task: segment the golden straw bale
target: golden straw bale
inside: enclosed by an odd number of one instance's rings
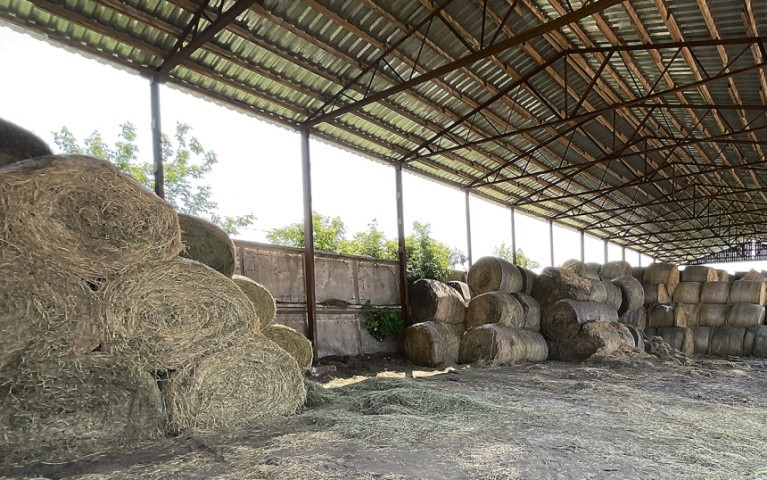
[[[289,353],[303,370],[307,370],[311,368],[313,357],[312,343],[305,336],[294,329],[283,325],[273,324],[263,329],[263,333],[267,338],[275,343]]]
[[[181,238],[184,248],[180,254],[183,258],[188,258],[204,264],[230,278],[234,275],[235,265],[235,249],[234,244],[228,234],[218,226],[207,220],[195,216],[184,214],[178,215],[181,232]]]
[[[242,290],[253,305],[262,330],[273,323],[276,313],[276,302],[270,291],[265,287],[259,283],[247,277],[239,275],[235,275],[231,278],[237,286]]]

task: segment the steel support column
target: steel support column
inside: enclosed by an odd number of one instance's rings
[[[608,261],[608,240],[606,239],[603,241],[604,245],[604,263],[607,263]]]
[[[580,230],[580,260],[585,263],[585,232],[584,230]]]
[[[554,240],[553,221],[549,219],[549,233],[550,239],[549,237],[550,243],[550,265],[553,266],[555,265],[554,250]]]
[[[472,242],[471,225],[470,202],[470,194],[468,188],[465,192],[465,212],[466,220],[467,242],[467,249],[468,265],[470,269],[473,263],[472,250]]]
[[[317,341],[315,274],[315,260],[313,239],[312,208],[311,167],[309,144],[310,134],[308,128],[300,131],[301,145],[303,192],[304,220],[304,271],[308,327],[307,325],[308,336],[312,343],[314,357],[316,361],[318,352]]]
[[[402,168],[401,164],[395,164],[396,201],[397,217],[399,280],[401,311],[402,317],[406,326],[410,324],[407,271],[407,262],[405,242],[404,225],[403,186],[402,185]]]
[[[152,131],[153,158],[154,162],[154,186],[155,192],[160,198],[164,198],[164,177],[162,151],[161,120],[160,111],[159,88],[159,74],[154,74],[150,80],[151,127]]]
[[[622,260],[625,261],[626,259],[626,247],[622,247]]]
[[[515,216],[515,209],[511,208],[511,242],[513,262],[516,266],[517,263],[517,256],[516,239]]]

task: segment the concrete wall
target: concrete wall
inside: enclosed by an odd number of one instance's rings
[[[315,273],[317,305],[317,348],[319,357],[334,355],[353,355],[397,351],[395,339],[379,342],[368,334],[365,325],[365,315],[361,308],[367,300],[376,305],[399,309],[398,262],[320,252],[315,253]],[[237,260],[236,272],[260,283],[272,292],[278,306],[276,322],[293,328],[306,335],[308,322],[304,279],[303,250],[251,242],[235,241]],[[340,306],[333,299],[348,302],[349,306]]]

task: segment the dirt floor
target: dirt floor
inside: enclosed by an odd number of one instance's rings
[[[767,360],[733,358],[659,359],[642,355],[634,358],[606,358],[579,365],[551,362],[504,367],[488,366],[457,367],[443,371],[414,370],[401,358],[382,356],[323,360],[311,382],[307,407],[297,416],[223,436],[173,438],[129,452],[101,454],[62,465],[39,464],[22,467],[0,467],[0,478],[256,479],[281,480],[312,479],[628,479],[767,479]]]

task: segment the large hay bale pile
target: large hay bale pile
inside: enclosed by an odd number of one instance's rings
[[[622,261],[611,261],[602,265],[599,270],[599,276],[604,280],[612,280],[619,277],[628,275],[629,277],[632,273],[632,269],[630,263],[620,260]]]
[[[86,355],[63,357],[33,361],[22,360],[20,356],[0,370],[0,463],[26,463],[31,461],[66,462],[91,454],[130,444],[139,440],[155,438],[160,435],[166,418],[161,394],[153,377],[129,360],[102,354],[95,353]]]
[[[597,302],[581,302],[569,299],[563,299],[544,309],[541,321],[541,329],[545,336],[555,342],[562,342],[574,337],[579,333],[583,325],[589,322],[618,322],[618,317],[615,311],[603,303]]]
[[[547,267],[536,280],[532,295],[544,307],[551,305],[560,300],[567,299],[578,301],[606,302],[608,296],[604,283],[600,280],[594,280],[581,277],[568,268]]]
[[[646,305],[658,303],[671,303],[671,297],[668,293],[664,284],[643,284],[643,288],[644,302]]]
[[[653,263],[646,268],[644,272],[643,279],[644,284],[664,284],[669,295],[673,295],[676,287],[680,280],[680,277],[678,268],[675,264],[667,263]]]
[[[466,310],[465,324],[467,329],[471,329],[482,325],[496,323],[511,327],[524,328],[526,319],[524,310],[520,302],[513,294],[495,291],[480,294],[471,299]]]
[[[720,278],[715,269],[707,266],[694,265],[685,267],[685,269],[680,272],[681,282],[697,282],[701,283],[706,282],[716,282]]]
[[[180,254],[182,257],[197,261],[231,278],[235,270],[235,249],[234,244],[227,233],[218,226],[207,220],[195,216],[184,214],[178,214],[183,249]]]
[[[266,338],[273,342],[292,356],[300,368],[308,371],[311,367],[313,359],[313,350],[311,342],[305,336],[294,329],[283,325],[274,324],[266,327],[262,331]]]
[[[499,324],[487,324],[467,331],[461,341],[459,357],[461,363],[468,364],[482,361],[497,364],[510,364],[525,361],[545,361],[548,356],[548,348],[545,340],[540,333]]]
[[[459,352],[461,341],[465,328],[463,324],[451,324],[431,321],[427,321],[409,326],[403,331],[403,350],[407,359],[415,365],[429,367],[439,367],[459,363]]]
[[[673,303],[671,304],[656,304],[648,307],[647,319],[649,328],[678,327],[687,327],[687,316],[688,312],[684,305],[685,304]]]
[[[271,325],[275,318],[276,314],[276,302],[270,291],[262,285],[248,277],[237,275],[232,276],[233,281],[247,297],[251,302],[254,308],[261,327],[263,329]]]
[[[473,292],[477,295],[483,293],[494,291],[499,291],[509,293],[516,293],[522,291],[523,287],[523,277],[519,269],[511,263],[500,258],[490,256],[479,258],[470,268],[468,273],[467,282]]]
[[[437,321],[445,323],[460,323],[464,322],[466,306],[462,296],[454,289],[439,281],[430,279],[419,279],[411,285],[409,294],[411,318],[413,322]]]
[[[764,305],[767,298],[767,283],[757,280],[738,280],[733,282],[730,289],[730,293],[728,301],[730,303],[750,303],[760,305]]]
[[[0,167],[23,160],[49,155],[52,153],[47,144],[41,139],[29,131],[17,125],[0,118]]]
[[[643,305],[645,300],[644,295],[644,290],[641,282],[632,276],[628,275],[623,275],[614,278],[610,281],[619,289],[621,296],[621,300],[619,308],[617,310],[618,314],[620,315],[640,309]]]
[[[567,270],[579,277],[591,280],[601,280],[599,273],[602,266],[601,264],[586,263],[576,259],[570,259],[561,264],[560,268]]]

